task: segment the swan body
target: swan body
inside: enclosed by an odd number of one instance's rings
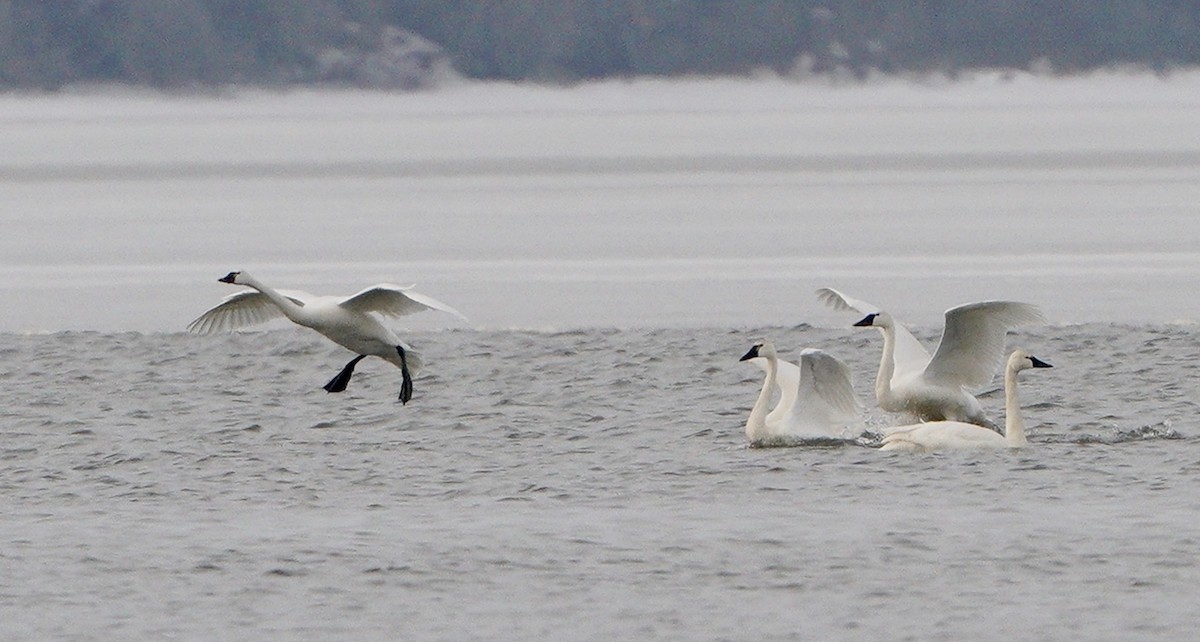
[[[740,360],[749,361],[764,370],[766,378],[746,425],[746,437],[752,445],[766,445],[800,439],[852,437],[848,425],[856,419],[858,411],[848,369],[841,361],[821,350],[807,349],[802,352],[799,365],[778,359],[776,349],[769,340],[754,344]],[[769,402],[777,389],[780,399],[776,406],[768,412]]]
[[[880,450],[891,450],[915,452],[928,452],[949,450],[1018,448],[1027,445],[1023,419],[1017,396],[1017,372],[1030,368],[1045,368],[1053,367],[1022,350],[1016,350],[1009,357],[1005,371],[1005,389],[1006,403],[1005,434],[1002,436],[993,431],[974,424],[954,421],[937,421],[897,427],[887,430]]]
[[[823,288],[816,292],[820,299],[834,308],[852,310],[867,315],[854,326],[879,328],[884,338],[884,346],[875,386],[877,404],[885,411],[908,414],[920,421],[959,421],[999,430],[988,418],[979,401],[971,391],[988,384],[1004,358],[1005,337],[1010,327],[1045,322],[1041,311],[1032,304],[1009,301],[987,301],[957,306],[946,311],[943,333],[935,353],[931,356],[914,336],[887,313],[866,302],[851,298],[833,289]]]
[[[299,291],[273,289],[246,272],[231,272],[219,282],[248,286],[253,289],[231,294],[188,325],[189,333],[208,334],[266,322],[281,317],[314,330],[357,355],[324,388],[329,392],[344,392],[358,362],[369,355],[379,357],[401,369],[403,380],[400,396],[401,403],[407,403],[412,397],[412,377],[422,366],[421,357],[380,321],[379,316],[398,317],[429,309],[443,311],[465,319],[457,310],[430,297],[414,292],[410,288],[386,284],[376,284],[348,297],[315,296]]]

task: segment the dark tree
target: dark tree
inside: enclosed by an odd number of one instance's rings
[[[460,73],[477,78],[566,82],[619,75],[742,74],[765,68],[787,74],[801,64],[809,73],[955,73],[976,68],[1051,68],[1066,73],[1114,65],[1134,65],[1162,72],[1200,63],[1200,2],[1183,0],[835,0],[0,0],[0,87],[55,88],[73,82],[114,82],[163,87],[209,86],[230,83],[281,84],[353,79],[362,85],[413,86],[388,76],[401,67],[403,31],[418,34],[438,45]]]

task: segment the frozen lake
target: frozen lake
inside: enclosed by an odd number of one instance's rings
[[[611,83],[569,89],[467,85],[425,94],[300,93],[174,98],[104,94],[0,98],[1,295],[20,304],[0,308],[0,331],[177,330],[227,290],[214,280],[232,269],[248,269],[270,283],[322,293],[349,293],[375,281],[410,283],[461,308],[478,328],[649,327],[834,322],[809,296],[814,288],[834,284],[874,301],[892,301],[899,317],[933,324],[950,305],[985,298],[1019,298],[1045,304],[1055,322],[1200,320],[1200,299],[1185,296],[1199,267],[1200,198],[1199,74],[1172,79],[1112,76],[1060,81],[986,78],[962,85],[887,84],[848,87],[731,80]]]

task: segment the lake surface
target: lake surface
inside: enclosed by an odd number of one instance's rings
[[[875,330],[797,328],[606,330],[560,332],[455,330],[412,335],[429,362],[407,407],[396,402],[400,374],[390,365],[366,360],[345,395],[328,395],[319,387],[340,368],[346,355],[317,337],[290,331],[220,337],[159,334],[2,335],[0,490],[4,497],[0,593],[4,637],[15,639],[323,638],[334,639],[950,639],[1187,637],[1195,627],[1200,466],[1196,392],[1200,347],[1195,327],[1095,324],[1028,329],[1012,339],[1056,366],[1022,374],[1021,393],[1032,443],[1026,451],[913,456],[878,452],[871,437],[843,447],[746,449],[742,425],[761,384],[760,371],[736,360],[757,337],[769,335],[794,359],[801,346],[820,346],[851,364],[860,398],[867,400],[881,342]],[[1004,396],[997,391],[983,397],[989,412],[1001,417]],[[876,410],[865,417],[875,429],[891,421]]]
[[[984,78],[961,84],[830,86],[763,81],[613,82],[564,90],[470,84],[417,95],[306,93],[173,98],[109,93],[0,97],[0,297],[0,605],[0,637],[7,639],[1063,639],[1189,639],[1200,622],[1193,605],[1200,578],[1200,446],[1196,393],[1200,367],[1200,303],[1195,296],[1200,192],[1199,79],[1104,76],[1068,81]],[[1050,324],[1013,331],[1010,340],[1056,367],[1022,373],[1020,391],[1032,446],[1019,452],[911,456],[878,452],[873,431],[896,422],[869,403],[882,339],[812,296],[823,285],[884,305],[933,346],[945,307],[979,299],[1014,298],[1042,305]],[[347,294],[376,281],[410,283],[465,312],[470,323],[428,312],[400,325],[427,360],[411,404],[398,404],[399,372],[367,359],[343,396],[320,390],[350,356],[312,333],[275,324],[260,332],[194,337],[181,329],[232,289],[215,279],[236,268],[283,287]],[[862,439],[844,445],[747,449],[742,429],[762,374],[737,358],[766,335],[793,361],[802,347],[821,347],[850,364],[865,411]],[[1003,393],[994,385],[981,398],[994,417],[1002,416]]]

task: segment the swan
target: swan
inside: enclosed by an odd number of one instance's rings
[[[847,438],[848,426],[858,415],[858,406],[851,383],[849,369],[839,360],[823,351],[809,348],[802,351],[799,366],[779,359],[774,344],[767,339],[753,345],[739,361],[749,361],[766,371],[766,380],[746,424],[746,435],[752,445],[764,445],[782,441],[810,438]],[[780,391],[780,400],[773,410],[767,411],[775,388]]]
[[[299,291],[272,289],[244,271],[234,271],[217,281],[254,288],[229,295],[189,324],[188,331],[197,334],[208,334],[266,322],[282,316],[299,325],[310,328],[357,354],[323,389],[331,393],[345,390],[359,361],[368,356],[377,356],[401,369],[402,381],[399,399],[404,405],[411,399],[413,391],[412,377],[422,366],[422,358],[374,315],[398,317],[429,309],[447,312],[465,320],[464,316],[453,308],[430,297],[414,292],[410,288],[386,284],[373,285],[349,297],[315,296]]]
[[[1023,420],[1017,396],[1017,372],[1031,368],[1048,368],[1053,366],[1019,349],[1010,354],[1005,371],[1005,387],[1006,405],[1005,432],[1003,436],[975,424],[952,421],[938,421],[897,427],[888,430],[882,442],[881,450],[893,450],[915,452],[924,452],[981,448],[1015,448],[1027,445]]]
[[[818,298],[833,308],[856,311],[866,315],[855,327],[878,327],[884,336],[884,345],[875,385],[877,404],[887,412],[906,413],[921,421],[951,420],[971,423],[999,430],[988,418],[977,398],[968,389],[987,385],[1004,357],[1004,340],[1009,328],[1020,325],[1046,322],[1040,309],[1032,304],[1009,301],[986,301],[958,306],[945,311],[945,324],[939,345],[932,357],[911,333],[886,312],[871,304],[849,297],[829,287],[817,290]]]

